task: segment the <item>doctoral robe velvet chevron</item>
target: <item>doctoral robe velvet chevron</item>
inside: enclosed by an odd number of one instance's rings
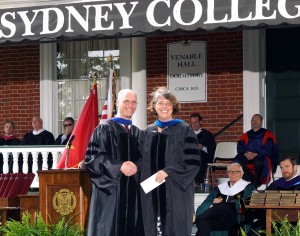
[[[141,194],[145,235],[148,236],[157,236],[157,216],[160,215],[161,219],[163,236],[187,236],[191,234],[193,211],[194,213],[194,179],[200,167],[200,156],[197,139],[194,133],[186,122],[180,122],[163,130],[162,133],[158,133],[156,125],[151,125],[145,130],[141,182],[160,170],[164,170],[168,175],[166,182],[146,195],[141,189]]]
[[[139,173],[131,177],[127,177],[120,172],[122,163],[129,160],[135,163],[140,170],[140,162],[141,155],[140,148],[141,146],[140,141],[141,131],[132,124],[129,135],[125,130],[123,126],[109,119],[106,124],[100,125],[96,128],[92,136],[87,150],[85,162],[86,168],[90,176],[92,183],[92,194],[89,212],[88,235],[91,236],[144,236],[143,230],[142,215],[140,203],[139,182]]]

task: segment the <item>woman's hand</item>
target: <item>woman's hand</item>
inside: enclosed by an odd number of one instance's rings
[[[160,170],[159,172],[158,170],[155,180],[157,182],[162,183],[168,175],[167,173],[162,170]]]

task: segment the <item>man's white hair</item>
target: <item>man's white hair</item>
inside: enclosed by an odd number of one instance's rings
[[[117,101],[118,101],[122,98],[124,98],[127,94],[131,93],[135,94],[136,98],[137,97],[137,93],[134,91],[130,89],[123,89],[121,90],[120,90],[117,96]]]
[[[241,172],[243,172],[243,168],[242,167],[239,163],[235,162],[230,164],[227,166],[227,171],[230,171],[230,169],[232,166],[236,166],[239,167]]]

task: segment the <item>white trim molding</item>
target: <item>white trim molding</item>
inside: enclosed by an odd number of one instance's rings
[[[243,33],[243,93],[244,97],[243,106],[244,107],[243,112],[244,132],[248,131],[251,127],[251,118],[253,114],[260,113],[265,119],[266,111],[266,96],[265,75],[266,67],[265,44],[265,30],[244,30]]]

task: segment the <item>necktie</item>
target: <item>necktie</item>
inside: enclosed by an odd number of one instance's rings
[[[126,131],[128,134],[130,130],[128,125],[124,125]]]

